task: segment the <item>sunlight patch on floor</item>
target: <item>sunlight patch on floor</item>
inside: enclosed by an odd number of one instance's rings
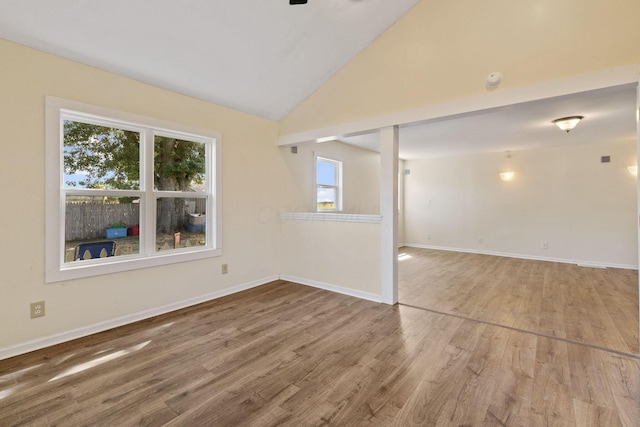
[[[87,362],[76,365],[64,371],[48,381],[50,382],[81,372],[127,355],[142,349],[152,341],[150,340],[124,350],[122,350]]]

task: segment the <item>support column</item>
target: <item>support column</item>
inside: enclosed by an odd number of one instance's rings
[[[398,165],[399,159],[398,150],[399,144],[398,139],[399,131],[397,125],[380,129],[381,176],[380,185],[380,213],[382,217],[381,232],[381,288],[382,302],[392,305],[398,302],[398,262],[397,258],[398,234]]]
[[[636,155],[637,159],[636,166],[640,168],[640,79],[636,88],[636,141],[637,139],[636,148]],[[636,174],[636,182],[638,198],[638,206],[637,210],[638,218],[638,225],[639,229],[638,236],[639,259],[638,260],[640,264],[640,174]],[[640,292],[637,299],[640,304]],[[640,332],[640,318],[638,327]],[[640,278],[638,286],[640,290]]]

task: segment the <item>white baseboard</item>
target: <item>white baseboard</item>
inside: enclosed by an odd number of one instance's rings
[[[513,258],[534,260],[554,262],[570,264],[574,264],[585,267],[600,268],[614,268],[638,270],[638,265],[620,264],[606,263],[590,261],[576,260],[547,257],[542,257],[529,255],[499,252],[462,248],[458,248],[435,246],[410,243],[407,243],[403,246],[418,248],[467,253],[481,254],[505,257]]]
[[[289,275],[280,275],[280,279],[304,285],[350,296],[375,302],[380,303],[382,302],[382,296],[373,294],[367,292],[359,291],[334,285]]]
[[[189,299],[136,313],[101,322],[95,324],[48,336],[0,349],[0,360],[5,359],[37,350],[72,340],[132,323],[202,303],[245,290],[260,286],[280,278],[276,275],[254,281]]]

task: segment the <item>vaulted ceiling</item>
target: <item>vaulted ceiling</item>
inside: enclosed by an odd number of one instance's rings
[[[280,120],[408,11],[419,0],[311,0],[305,5],[289,5],[288,0],[119,0],[97,1],[63,0],[1,0],[0,5],[0,37],[12,41],[190,96],[274,120]]]
[[[63,0],[1,0],[0,5],[0,37],[9,40],[173,91],[273,120],[280,120],[338,71],[420,0],[311,0],[305,5],[291,5],[285,0],[189,0],[180,2],[165,0],[120,0],[98,1]],[[447,156],[492,151],[514,150],[551,145],[635,138],[635,87],[630,86],[562,97],[403,126],[400,132],[400,155],[405,159]],[[555,117],[585,114],[585,120],[568,136],[549,124]],[[344,142],[377,151],[378,136],[374,134],[345,138]]]

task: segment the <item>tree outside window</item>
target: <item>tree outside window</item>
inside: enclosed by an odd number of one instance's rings
[[[178,255],[171,262],[219,255],[219,202],[215,197],[219,187],[215,179],[219,171],[217,137],[184,132],[184,126],[177,126],[178,130],[150,125],[142,118],[141,122],[117,119],[88,112],[67,110],[56,105],[56,109],[48,107],[47,141],[58,135],[59,143],[48,142],[47,176],[50,183],[61,182],[53,194],[47,198],[48,230],[52,230],[58,223],[58,232],[47,232],[47,245],[52,247],[58,262],[47,260],[47,272],[56,277],[83,277],[93,275],[89,273],[58,274],[83,264],[87,266],[111,264],[118,259],[147,260],[158,255],[165,257],[174,253]],[[105,239],[116,239],[115,251],[100,254],[101,259],[89,252],[79,253],[78,249]],[[135,268],[134,262],[114,269],[119,271]],[[60,147],[57,156],[52,154],[56,144]],[[155,262],[144,262],[139,265],[162,264]],[[95,268],[102,274],[110,270]],[[110,233],[116,228],[125,232]],[[56,244],[53,236],[62,238]],[[56,99],[56,104],[68,102]],[[58,121],[49,117],[56,114]],[[87,106],[89,110],[100,108]]]

